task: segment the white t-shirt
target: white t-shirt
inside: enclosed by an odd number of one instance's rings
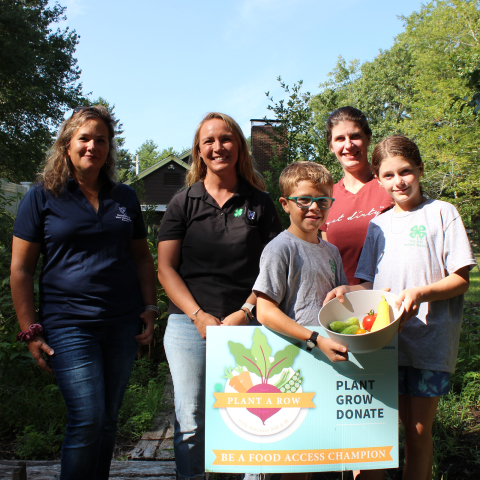
[[[436,200],[428,200],[409,212],[395,213],[393,209],[373,219],[370,223],[367,235],[355,276],[366,281],[372,281],[374,289],[390,287],[392,292],[397,294],[405,289],[432,284],[439,281],[465,266],[472,268],[476,263],[459,213],[451,204]],[[399,365],[439,371],[454,372],[457,358],[463,308],[463,294],[453,298],[421,304],[418,314],[407,322],[399,336]]]
[[[323,304],[326,294],[337,286],[348,284],[343,268],[341,259],[338,249],[331,244],[320,239],[318,244],[312,244],[299,238],[286,230],[276,237],[264,248],[260,262],[260,272],[253,287],[254,294],[263,293],[278,303],[281,311],[296,322],[305,326],[319,326],[318,314]]]

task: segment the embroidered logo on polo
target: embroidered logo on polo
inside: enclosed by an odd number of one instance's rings
[[[119,219],[125,222],[132,222],[131,218],[127,215],[127,211],[126,207],[119,207],[119,214],[117,214],[115,218]]]
[[[240,217],[242,215],[243,211],[243,209],[241,208],[239,208],[234,211],[234,217]]]
[[[410,228],[408,235],[408,240],[405,246],[420,247],[427,247],[426,239],[427,231],[426,227],[423,225],[416,225]]]
[[[253,211],[247,210],[247,216],[249,220],[253,220],[255,217],[255,212]]]

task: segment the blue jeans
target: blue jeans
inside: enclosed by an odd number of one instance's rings
[[[178,477],[191,478],[204,475],[205,471],[204,461],[205,417],[205,387],[206,365],[206,341],[202,339],[196,328],[187,315],[181,314],[170,314],[164,338],[164,345],[174,385],[176,416],[174,438],[174,450]]]
[[[60,480],[108,480],[110,465],[114,449],[118,414],[131,372],[138,347],[134,337],[141,332],[142,321],[138,317],[129,322],[107,327],[64,327],[56,329],[46,329],[44,334],[46,342],[53,348],[55,353],[51,358],[51,364],[68,410],[68,422],[62,447]]]

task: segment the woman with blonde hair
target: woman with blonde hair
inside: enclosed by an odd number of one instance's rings
[[[130,187],[115,182],[114,120],[103,106],[76,108],[70,118],[65,121],[52,148],[39,182],[30,189],[20,204],[14,229],[11,271],[11,291],[21,331],[16,338],[25,342],[40,367],[54,373],[68,409],[68,422],[62,448],[60,478],[64,480],[107,479],[114,448],[118,413],[132,368],[138,344],[150,344],[157,311],[155,269],[146,238],[146,231],[137,197]],[[35,310],[33,277],[40,254],[43,258],[39,285],[40,293],[38,321]],[[147,326],[141,334],[143,321]]]
[[[160,227],[158,238],[158,276],[170,299],[168,324],[164,340],[165,348],[174,384],[176,418],[174,439],[175,457],[179,479],[204,477],[205,352],[206,326],[248,325],[251,321],[256,300],[252,287],[258,274],[260,257],[263,247],[282,230],[273,202],[265,191],[263,179],[254,169],[245,138],[238,124],[229,115],[213,112],[206,115],[196,130],[193,143],[191,167],[186,179],[186,188],[172,199]]]

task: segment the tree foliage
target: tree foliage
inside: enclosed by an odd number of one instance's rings
[[[301,92],[303,82],[301,80],[290,87],[284,83],[281,77],[277,77],[281,87],[288,96],[287,102],[283,98],[276,103],[269,92],[265,92],[271,103],[267,108],[272,111],[278,123],[272,128],[272,135],[275,142],[274,155],[270,163],[270,171],[265,172],[266,188],[272,198],[277,199],[281,196],[278,181],[281,171],[289,164],[295,161],[304,160],[317,161],[318,157],[316,149],[317,142],[316,133],[312,123],[313,117],[310,102],[311,96],[309,92]],[[279,203],[275,201],[276,207],[284,227],[288,227],[288,218]]]
[[[164,149],[160,152],[158,145],[154,141],[150,139],[145,141],[135,152],[139,155],[140,171],[141,172],[154,165],[172,154],[177,155],[179,154],[171,147]]]
[[[331,170],[336,181],[342,176],[338,164],[327,148],[325,136],[325,122],[331,112],[340,106],[353,105],[366,114],[373,132],[371,150],[380,139],[393,134],[403,134],[417,141],[425,164],[424,189],[429,196],[456,204],[467,226],[480,220],[480,187],[478,118],[480,99],[480,0],[436,0],[423,5],[420,10],[407,17],[401,17],[404,22],[404,30],[389,50],[382,51],[370,62],[347,61],[340,57],[327,82],[320,85],[320,93],[312,97],[305,109],[310,109],[312,116],[303,122],[310,133],[300,138],[314,148],[320,161]],[[273,109],[279,119],[296,114],[296,104],[280,109]]]
[[[32,180],[52,140],[52,133],[63,119],[63,115],[66,110],[74,107],[81,103],[81,86],[78,82],[80,71],[73,56],[78,42],[78,37],[74,31],[58,29],[54,31],[51,26],[64,18],[65,8],[57,4],[48,7],[48,0],[1,0],[0,6],[0,176],[16,182],[23,180]]]

